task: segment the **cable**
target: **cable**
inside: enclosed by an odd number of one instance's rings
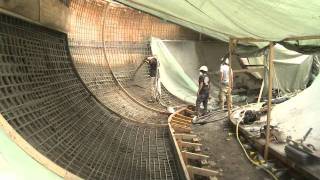
[[[236,135],[237,139],[243,150],[246,156],[251,163],[261,168],[271,176],[272,176],[274,180],[278,180],[278,179],[272,172],[262,165],[255,161],[251,159],[243,145],[240,140],[239,135],[239,125],[242,120],[241,119],[238,123],[237,121],[236,130]]]

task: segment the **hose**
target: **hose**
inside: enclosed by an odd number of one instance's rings
[[[253,160],[254,159],[251,159],[243,145],[240,140],[239,135],[239,125],[241,121],[241,119],[238,123],[237,121],[236,130],[236,135],[237,139],[243,150],[246,156],[251,163],[259,167],[260,168],[261,168],[271,176],[273,176],[271,177],[275,180],[278,180],[278,178],[269,170],[258,162]]]

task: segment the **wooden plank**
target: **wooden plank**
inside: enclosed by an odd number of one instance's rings
[[[181,166],[182,166],[182,170],[187,180],[190,180],[190,176],[187,168],[185,163],[181,152],[179,147],[178,143],[174,137],[173,130],[173,129],[169,123],[169,129],[171,137],[170,139],[173,141],[175,151],[178,156],[179,161]]]
[[[234,37],[233,39],[235,39],[240,42],[270,42],[268,40],[260,39],[246,37],[244,38],[238,38]]]
[[[206,160],[210,157],[209,156],[201,154],[188,152],[187,151],[183,151],[181,152],[184,157],[185,155],[185,158],[195,160]]]
[[[187,111],[190,113],[194,113],[196,112],[191,110],[187,108],[184,110]]]
[[[176,117],[179,117],[183,119],[192,120],[192,118],[181,114],[176,114]]]
[[[192,131],[190,130],[178,127],[173,127],[174,131],[180,133],[189,133]]]
[[[272,96],[272,88],[273,68],[274,50],[274,46],[273,42],[270,42],[269,47],[269,68],[268,87],[268,107],[267,118],[266,143],[264,153],[264,158],[266,162],[268,158],[269,145],[270,141],[270,128],[271,114]]]
[[[260,68],[255,68],[243,69],[233,70],[234,73],[238,73],[251,72],[258,72],[263,71],[264,68],[262,67]]]
[[[178,114],[174,117],[179,118],[185,120],[192,121],[193,118],[182,115]]]
[[[288,37],[283,39],[282,41],[292,41],[303,40],[307,40],[320,39],[320,35],[313,35],[309,36],[304,36]],[[238,38],[234,37],[233,39],[235,39],[241,42],[269,42],[270,40],[259,39],[253,38],[247,38],[249,37],[243,38]]]
[[[177,127],[186,129],[191,130],[190,126],[181,125],[174,122],[169,123],[174,127]]]
[[[191,128],[182,127],[176,124],[170,124],[175,131],[179,133],[190,133],[191,132]]]
[[[182,133],[188,133],[192,131],[189,129],[178,127],[174,127],[173,125],[172,129],[173,128],[175,132]]]
[[[262,95],[262,94],[264,87],[264,79],[263,79],[260,89],[258,98],[257,103],[260,103]]]
[[[320,39],[320,35],[315,35],[313,36],[308,36],[294,37],[289,37],[282,40],[284,41],[290,41],[303,40],[307,40]]]
[[[181,133],[178,133],[174,134],[174,135],[176,139],[185,140],[193,140],[193,138],[197,138],[197,135],[193,134],[185,134]]]
[[[170,123],[174,116],[176,116],[176,114],[178,114],[185,110],[187,108],[182,108],[178,110],[170,115],[168,119],[168,123]]]
[[[236,45],[237,41],[231,38],[230,37],[229,44],[229,84],[227,100],[228,116],[229,120],[231,116],[232,97],[230,96],[232,95],[233,81],[232,64],[233,53]]]
[[[183,119],[175,116],[172,117],[173,120],[177,120],[182,122],[191,124],[192,122],[192,120]]]
[[[192,125],[189,123],[182,122],[175,119],[173,119],[172,118],[171,123],[178,124],[182,126],[189,127]]]
[[[193,143],[184,141],[180,141],[182,147],[199,147],[203,145],[199,143]]]
[[[192,175],[191,179],[194,179],[193,175],[194,177],[194,173],[195,174],[208,177],[215,176],[219,174],[219,172],[217,171],[212,170],[203,168],[196,167],[189,165],[187,165],[188,173],[189,171],[190,176]]]

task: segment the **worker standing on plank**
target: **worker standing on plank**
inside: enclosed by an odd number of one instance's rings
[[[209,97],[210,85],[210,80],[208,74],[208,70],[207,66],[201,66],[199,70],[200,70],[200,74],[198,82],[199,82],[199,86],[197,94],[196,105],[196,110],[198,118],[200,115],[201,117],[200,107],[201,103],[203,104],[204,108],[204,113],[208,112],[207,111],[207,106]]]
[[[222,59],[222,63],[220,67],[220,85],[219,100],[219,104],[221,109],[224,110],[224,104],[227,98],[230,98],[230,102],[232,101],[231,97],[228,97],[228,92],[229,88],[233,89],[233,73],[231,68],[230,70],[229,61],[228,59]],[[229,72],[229,71],[231,71],[231,78]]]
[[[159,95],[158,91],[160,83],[159,73],[158,70],[158,65],[159,67],[158,61],[155,56],[149,56],[151,57],[147,57],[146,62],[148,63],[149,67],[149,74],[151,78],[151,100],[149,101],[153,102],[159,99]]]

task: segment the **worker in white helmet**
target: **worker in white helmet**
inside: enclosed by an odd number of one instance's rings
[[[221,109],[224,110],[224,104],[226,101],[226,99],[230,98],[230,101],[232,101],[231,97],[228,97],[228,92],[230,87],[232,90],[233,82],[233,73],[231,68],[230,70],[229,61],[227,58],[223,58],[222,61],[220,68],[220,85],[219,100],[219,104]],[[231,76],[229,75],[231,74]],[[231,73],[230,72],[231,70]]]
[[[158,61],[156,56],[148,56],[145,61],[149,66],[149,74],[151,78],[151,100],[150,98],[149,102],[154,102],[159,100],[161,91],[160,81],[159,72],[159,61]]]
[[[208,112],[207,111],[207,106],[209,97],[210,85],[210,80],[208,74],[208,70],[207,66],[201,66],[199,70],[200,70],[199,82],[199,86],[197,94],[196,107],[197,117],[201,116],[200,106],[201,104],[202,103],[204,107],[204,113]]]

